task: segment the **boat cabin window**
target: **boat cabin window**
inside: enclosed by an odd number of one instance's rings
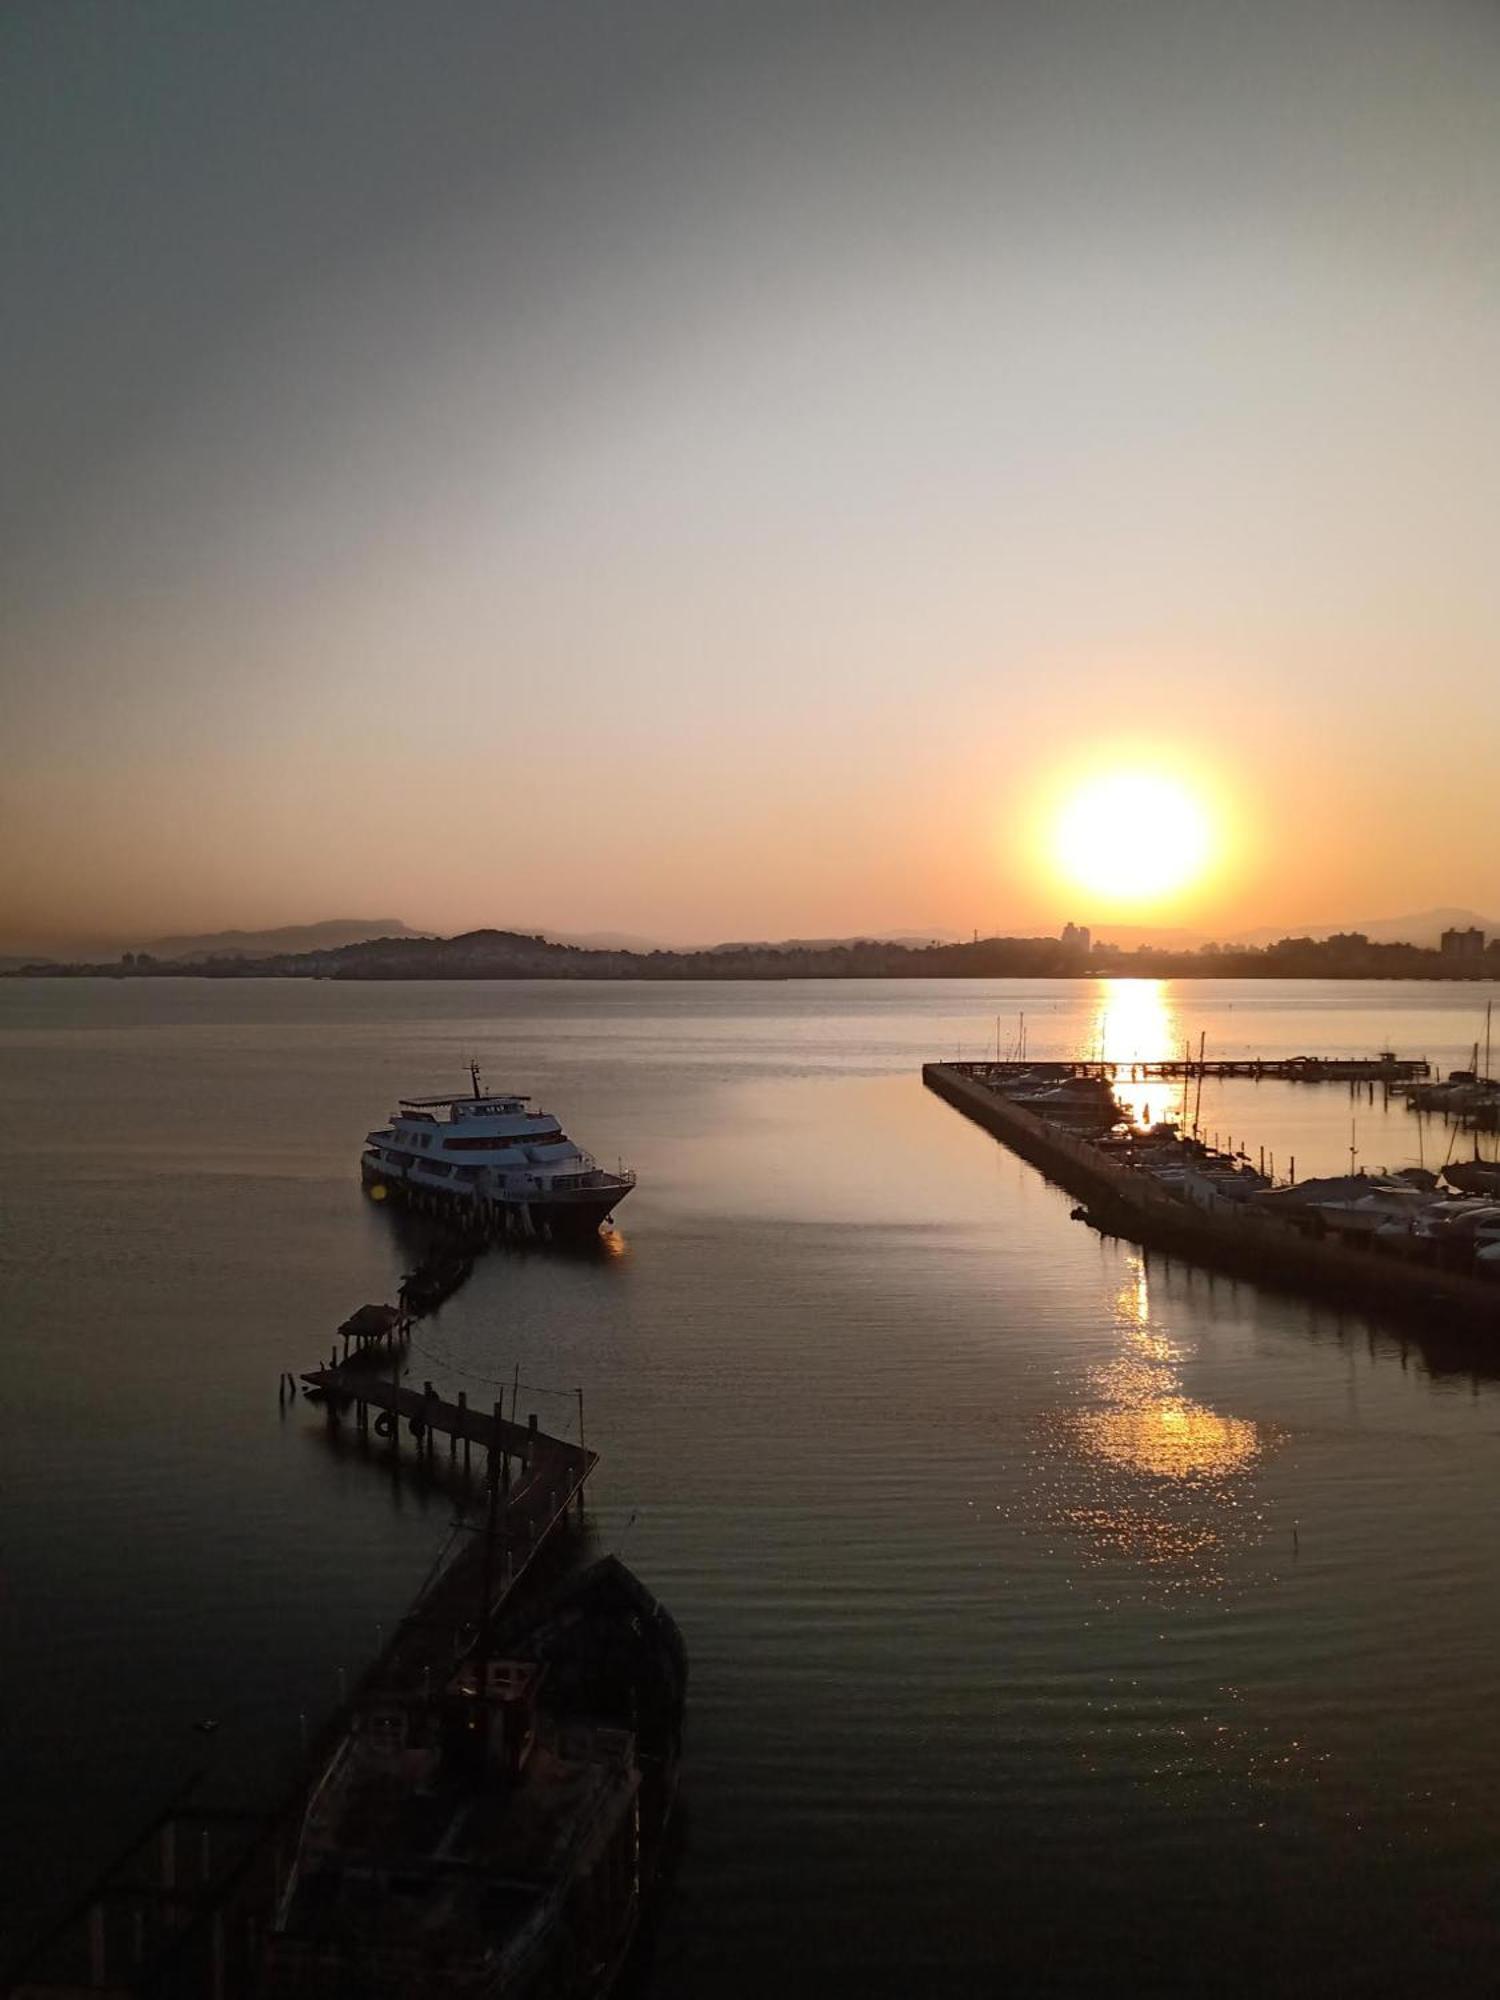
[[[443,1142],[444,1151],[497,1151],[529,1145],[565,1143],[565,1136],[559,1132],[542,1134],[526,1133],[492,1136],[465,1136],[449,1138]]]

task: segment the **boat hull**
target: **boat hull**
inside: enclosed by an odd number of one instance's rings
[[[366,1155],[361,1164],[361,1179],[370,1194],[424,1211],[450,1216],[480,1230],[560,1240],[578,1240],[593,1237],[634,1187],[633,1180],[606,1176],[594,1185],[545,1191],[526,1199],[508,1194],[435,1187],[398,1174]]]

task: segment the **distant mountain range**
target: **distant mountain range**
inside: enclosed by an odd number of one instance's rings
[[[815,938],[751,939],[727,941],[700,948],[708,953],[725,954],[765,951],[793,952],[798,951],[813,952],[837,950],[869,945],[894,945],[914,949],[960,941],[955,933],[936,928],[930,931],[918,932],[857,933],[844,936]]]
[[[1385,942],[1343,934],[1321,942],[1304,935],[1259,946],[1216,943],[1206,950],[1147,944],[1128,951],[1116,944],[1084,949],[1079,939],[1003,937],[913,945],[868,939],[819,945],[808,942],[640,952],[562,944],[539,935],[485,929],[442,939],[416,934],[394,935],[310,950],[246,956],[241,933],[238,948],[175,958],[132,952],[112,961],[36,968],[35,976],[302,978],[345,980],[496,980],[501,979],[736,980],[936,978],[1082,978],[1113,975],[1181,977],[1493,979],[1500,975],[1500,939],[1480,953],[1455,958],[1409,942]]]
[[[140,947],[157,959],[198,960],[217,958],[256,958],[330,950],[389,937],[430,937],[434,933],[413,930],[398,918],[338,919],[261,931],[228,930],[218,933],[160,938]]]
[[[509,939],[503,955],[525,957],[540,969],[542,961],[571,955],[739,961],[765,954],[873,954],[965,946],[978,941],[936,926],[881,933],[864,932],[834,937],[726,941],[706,946],[665,945],[645,936],[620,932],[486,931],[465,934],[465,939]],[[414,928],[397,917],[343,918],[257,931],[236,930],[159,937],[136,949],[154,961],[199,964],[305,959],[388,943],[398,953],[422,942],[442,943],[438,932]],[[1265,926],[1212,939],[1224,949],[1269,947],[1288,937],[1321,941],[1335,935],[1361,933],[1374,945],[1406,944],[1435,949],[1444,930],[1478,928],[1489,937],[1500,937],[1500,921],[1464,907],[1444,906],[1396,917],[1316,924]],[[1210,941],[1210,934],[1178,927],[1100,923],[1089,926],[1096,947],[1112,945],[1130,953],[1146,947],[1165,954],[1192,954]],[[67,962],[107,963],[122,956],[119,945],[87,945],[67,953]],[[13,970],[25,963],[57,963],[62,955],[55,945],[49,954],[0,955],[0,971]],[[465,940],[449,939],[451,958],[465,954]]]

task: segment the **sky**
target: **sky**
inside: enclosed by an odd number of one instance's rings
[[[492,924],[690,940],[934,929],[1048,931],[1113,915],[1226,933],[1456,904],[1500,910],[1500,118],[1500,10],[1444,0],[1043,0],[684,0],[258,1],[13,0],[0,14],[0,745],[0,951],[387,912],[442,931]],[[1213,823],[1213,864],[1166,896],[1106,900],[1059,874],[1048,829],[1080,783],[1129,769],[1188,787]]]

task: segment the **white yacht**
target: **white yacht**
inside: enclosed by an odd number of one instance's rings
[[[607,1172],[563,1133],[554,1115],[530,1108],[530,1098],[513,1093],[484,1090],[477,1063],[470,1063],[471,1094],[401,1100],[387,1127],[369,1133],[360,1165],[366,1186],[408,1200],[472,1210],[475,1221],[542,1235],[592,1234],[636,1184],[633,1171]]]

